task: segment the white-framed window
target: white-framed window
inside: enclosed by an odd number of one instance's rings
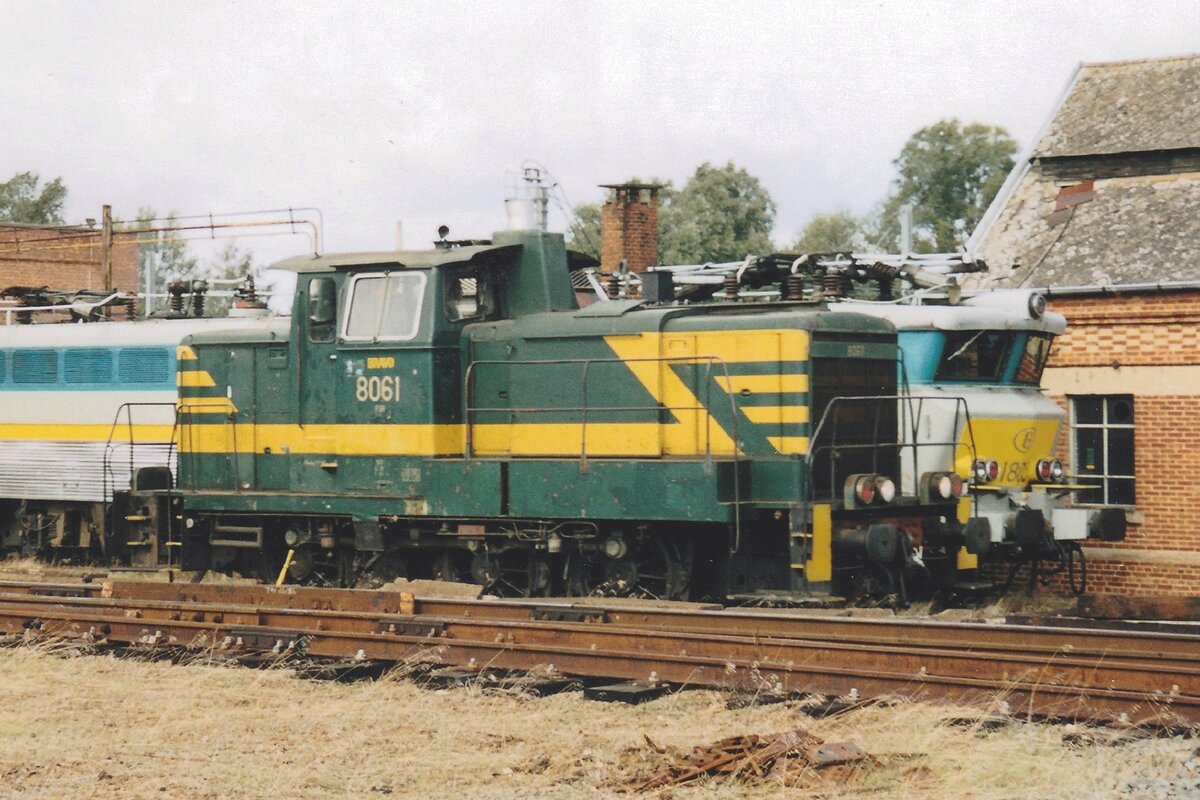
[[[418,331],[426,279],[424,272],[392,272],[354,276],[351,282],[346,314],[341,336],[348,341],[404,341],[414,339]]]
[[[1134,400],[1132,395],[1084,395],[1070,397],[1071,416],[1072,466],[1078,484],[1090,484],[1096,488],[1077,491],[1076,498],[1079,503],[1132,506],[1135,502],[1134,449]]]

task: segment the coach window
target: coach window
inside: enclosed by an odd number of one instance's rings
[[[1133,506],[1135,501],[1134,455],[1134,404],[1132,395],[1070,396],[1072,445],[1074,460],[1073,466],[1078,484],[1092,484],[1094,488],[1077,492],[1077,500],[1082,503]]]
[[[421,307],[427,275],[420,272],[401,272],[357,276],[351,281],[346,319],[343,329],[343,339],[350,341],[406,341],[415,338],[419,327]]]
[[[319,277],[310,280],[308,288],[309,339],[314,342],[331,342],[335,337],[337,312],[336,285],[332,277]]]

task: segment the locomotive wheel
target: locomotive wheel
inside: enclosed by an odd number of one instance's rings
[[[470,571],[472,581],[486,588],[492,587],[498,581],[500,574],[500,566],[498,558],[486,551],[480,551],[473,556],[471,564]]]
[[[626,596],[670,600],[686,598],[688,586],[688,572],[674,545],[663,537],[651,536],[644,540],[630,557],[606,561],[603,567],[603,578],[598,584],[588,584],[584,579],[573,585],[578,594],[593,594],[607,596]]]
[[[637,596],[668,600],[682,599],[687,595],[688,574],[675,546],[663,537],[653,536],[643,542],[635,555],[636,585],[633,594]]]
[[[604,581],[602,565],[598,562],[603,557],[591,551],[575,550],[568,555],[564,572],[564,576],[566,580],[566,595],[577,597],[584,597],[602,593],[600,586]]]
[[[497,554],[477,553],[473,559],[471,571],[473,580],[489,589],[494,594],[504,597],[527,597],[544,596],[548,593],[551,583],[551,573],[549,565],[544,558],[530,550],[522,549],[510,549]]]
[[[384,553],[371,568],[376,576],[386,584],[401,578],[406,578],[408,574],[407,561],[397,553]]]
[[[453,582],[462,582],[463,574],[452,551],[445,550],[436,555],[433,560],[431,576],[434,580],[439,580]]]
[[[287,571],[287,578],[295,583],[302,584],[312,576],[315,564],[314,554],[310,548],[305,547],[296,550]]]

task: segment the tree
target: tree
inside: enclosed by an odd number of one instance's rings
[[[580,204],[574,208],[575,218],[570,227],[567,234],[567,246],[571,249],[585,253],[599,259],[601,242],[600,233],[600,205],[595,203]]]
[[[906,204],[913,205],[913,234],[916,251],[952,251],[963,242],[978,222],[1013,166],[1016,143],[1003,128],[977,123],[962,126],[956,118],[940,121],[917,131],[910,137],[893,163],[898,172],[893,191],[877,214],[869,236],[875,246],[889,250],[895,249],[900,207]]]
[[[169,229],[179,225],[174,211],[164,220],[159,217],[153,208],[141,208],[136,219],[127,229],[138,233],[138,291],[153,295],[163,295],[168,284],[175,280],[202,277],[197,260],[189,254],[186,240],[179,237],[177,232]],[[148,298],[146,304],[148,309],[160,309],[166,306],[164,298]]]
[[[68,192],[60,177],[56,178],[38,189],[39,177],[35,172],[17,173],[9,182],[0,183],[0,221],[17,223],[40,224],[63,224],[62,210]]]
[[[230,241],[203,270],[203,278],[210,280],[240,280],[249,275],[254,277],[257,287],[262,290],[262,268],[254,264],[253,252],[243,251]],[[213,316],[221,316],[227,314],[232,305],[232,300],[227,297],[211,297],[206,304],[206,314]],[[219,286],[213,286],[211,290],[225,292],[230,291],[230,286],[223,284]]]
[[[769,253],[774,249],[769,236],[775,220],[775,204],[759,180],[731,162],[720,168],[706,162],[699,166],[686,185],[677,194],[660,192],[659,229],[659,260],[665,264],[735,261],[753,253]]]
[[[815,253],[856,250],[861,248],[864,242],[860,220],[846,211],[837,211],[826,214],[819,214],[811,218],[798,235],[792,246],[793,251],[799,253]]]
[[[769,233],[774,223],[775,204],[759,180],[731,162],[717,168],[706,162],[699,166],[682,190],[676,189],[670,180],[630,178],[627,182],[658,185],[658,259],[661,264],[701,263],[737,260],[753,253],[764,254],[774,250]],[[568,241],[572,247],[599,256],[600,236],[600,205],[584,204],[574,208],[579,224],[572,227]]]

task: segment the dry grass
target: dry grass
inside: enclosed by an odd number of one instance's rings
[[[979,711],[918,703],[870,705],[831,718],[809,719],[798,702],[728,710],[725,694],[687,691],[637,707],[592,703],[573,693],[537,699],[516,690],[493,691],[484,684],[434,691],[402,676],[352,683],[306,681],[287,669],[254,670],[195,664],[183,666],[108,656],[61,658],[50,644],[0,649],[0,795],[27,798],[316,798],[354,797],[591,798],[622,796],[609,786],[656,763],[642,736],[683,750],[742,733],[770,733],[803,726],[829,741],[855,741],[881,763],[849,786],[828,786],[811,793],[766,782],[755,786],[706,784],[650,795],[663,798],[738,797],[1020,798],[1107,797],[1140,775],[1186,776],[1198,742],[1188,739],[1132,739],[1099,732],[1080,745],[1065,727],[1015,722],[987,733]],[[948,724],[954,717],[966,717],[967,726]]]
[[[23,581],[71,582],[80,580],[85,575],[105,572],[104,568],[65,564],[54,564],[35,558],[22,558],[11,555],[7,557],[0,557],[0,579]]]
[[[982,711],[923,703],[869,704],[832,718],[810,719],[801,702],[729,709],[728,696],[715,692],[683,692],[637,707],[591,703],[575,692],[538,700],[517,684],[501,688],[482,682],[463,689],[432,690],[410,680],[411,664],[380,680],[345,683],[306,680],[293,669],[231,669],[199,658],[185,666],[108,656],[61,658],[80,652],[77,645],[46,643],[0,650],[0,798],[281,798],[394,797],[415,798],[628,798],[614,789],[626,777],[659,764],[643,739],[685,750],[739,734],[765,734],[802,727],[831,742],[852,740],[880,761],[849,784],[804,791],[768,781],[755,785],[702,784],[650,794],[656,798],[980,798],[1110,798],[1144,777],[1185,782],[1194,792],[1163,796],[1200,796],[1200,742],[1183,738],[1158,739],[1016,721],[992,731]],[[1057,601],[1018,595],[988,607],[938,616],[979,618],[1056,610]],[[22,560],[0,564],[0,578],[74,580],[85,570]]]

